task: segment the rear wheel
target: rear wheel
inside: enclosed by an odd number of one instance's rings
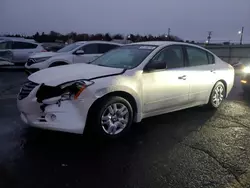
[[[127,133],[131,126],[133,121],[133,111],[132,107],[129,102],[125,99],[121,97],[115,96],[111,96],[113,97],[108,98],[95,106],[92,114],[92,119],[91,123],[95,131],[99,134],[107,138],[117,138],[122,136],[126,133]]]
[[[214,108],[218,108],[221,104],[224,99],[225,99],[226,93],[225,85],[221,82],[220,81],[216,83],[211,93],[210,98],[208,105],[210,107]]]

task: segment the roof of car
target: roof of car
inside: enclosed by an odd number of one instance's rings
[[[123,45],[115,42],[101,41],[95,40],[97,41],[81,41],[75,42],[79,44],[90,43],[97,43],[110,44],[119,45]]]
[[[171,45],[176,44],[183,45],[192,46],[203,49],[204,50],[209,51],[211,54],[212,52],[201,46],[194,44],[187,43],[183,42],[169,41],[147,41],[145,42],[140,42],[128,44],[126,45],[153,45],[158,46],[158,47]]]
[[[19,41],[23,42],[26,42],[38,44],[35,40],[31,39],[20,38],[16,37],[0,37],[0,41],[2,42],[3,41],[16,41],[21,42]]]
[[[135,44],[144,45],[150,45],[163,46],[175,44],[183,44],[187,45],[187,43],[182,42],[168,41],[147,41],[145,42],[140,42],[129,44],[127,45],[137,45]]]

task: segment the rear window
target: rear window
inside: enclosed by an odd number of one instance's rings
[[[37,45],[32,43],[22,42],[13,42],[12,47],[12,49],[33,49],[37,47]]]
[[[57,51],[60,53],[63,52],[69,52],[81,46],[83,44],[77,43],[72,43],[74,44],[70,44],[64,47]]]
[[[213,55],[208,52],[207,53],[209,64],[214,64],[215,63],[215,59]]]

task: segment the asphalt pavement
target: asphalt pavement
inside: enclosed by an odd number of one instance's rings
[[[80,187],[95,188],[134,188],[189,187],[222,187],[231,188],[250,187],[250,99],[242,91],[237,77],[234,88],[228,98],[217,111],[207,109],[203,107],[197,107],[146,119],[138,124],[134,124],[129,135],[123,139],[110,141],[101,139],[90,134],[78,135],[55,132],[31,128],[21,122],[16,105],[16,96],[22,83],[26,81],[26,75],[21,72],[0,72],[0,188],[18,187],[16,188],[59,188],[68,187],[76,188]]]

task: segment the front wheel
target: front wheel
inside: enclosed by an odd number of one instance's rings
[[[120,137],[127,133],[131,126],[133,121],[133,110],[129,102],[125,99],[121,97],[115,96],[111,96],[113,97],[108,98],[95,106],[94,113],[93,115],[92,113],[92,126],[94,126],[94,130],[95,130],[100,134],[105,137],[111,138],[115,138]]]
[[[213,108],[217,108],[221,105],[222,101],[225,99],[226,93],[225,86],[222,82],[218,81],[220,82],[217,82],[212,91],[210,96],[210,100],[209,101],[208,106]]]

